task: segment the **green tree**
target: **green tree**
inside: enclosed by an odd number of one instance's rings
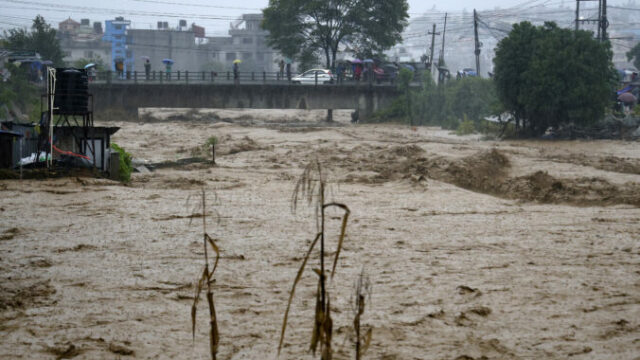
[[[558,127],[571,124],[582,125],[599,120],[603,115],[610,98],[611,87],[615,74],[611,60],[612,54],[609,42],[601,43],[594,39],[592,33],[587,31],[574,31],[560,28],[554,23],[549,23],[536,27],[527,22],[514,25],[509,35],[498,43],[494,60],[494,70],[497,93],[505,108],[515,116],[517,129],[522,124],[521,132],[535,136],[541,134],[549,127]]]
[[[263,20],[262,27],[270,33],[267,38],[270,46],[278,50],[284,55],[292,58],[306,52],[320,51],[324,54],[327,68],[333,68],[340,44],[348,45],[361,51],[365,50],[375,53],[389,48],[401,40],[401,34],[408,18],[408,5],[406,0],[390,0],[386,1],[362,0],[270,0],[268,7],[263,10]]]
[[[31,27],[31,31],[21,28],[10,29],[4,32],[4,38],[5,46],[14,50],[29,50],[38,52],[43,60],[51,60],[55,66],[61,66],[64,64],[63,59],[63,53],[59,41],[56,37],[56,30],[49,25],[42,16],[37,15]]]
[[[448,82],[446,86],[446,110],[447,114],[461,120],[467,118],[471,121],[477,123],[481,121],[487,116],[492,115],[497,98],[495,84],[492,80],[475,77],[466,77],[459,80]]]
[[[409,70],[405,68],[401,68],[399,72],[397,82],[397,88],[402,92],[404,100],[405,105],[404,110],[405,115],[409,121],[410,125],[414,126],[413,125],[413,118],[412,99],[413,95],[410,88],[411,83],[413,79],[414,75],[413,71]]]
[[[626,53],[627,59],[629,61],[633,61],[634,66],[638,69],[640,69],[640,43],[638,43],[630,50]]]

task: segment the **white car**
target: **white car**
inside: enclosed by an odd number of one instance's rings
[[[334,82],[334,77],[330,70],[322,69],[312,69],[296,76],[291,79],[292,83],[296,84],[309,85],[316,85],[316,73],[317,75],[317,84],[330,84]]]

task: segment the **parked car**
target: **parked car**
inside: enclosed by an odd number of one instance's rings
[[[291,79],[292,83],[296,84],[309,85],[316,85],[316,73],[317,75],[317,84],[330,84],[334,82],[334,76],[330,70],[324,69],[312,69],[296,76]]]
[[[474,77],[478,76],[475,70],[476,69],[469,68],[465,68],[463,69],[458,71],[457,74],[457,79],[459,79],[465,77]]]

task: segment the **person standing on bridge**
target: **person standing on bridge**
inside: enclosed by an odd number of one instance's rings
[[[235,60],[233,63],[233,65],[232,69],[233,69],[234,82],[237,86],[239,83],[239,65],[240,61],[239,60]]]
[[[148,60],[147,58],[144,64],[145,74],[147,82],[148,81],[150,80],[150,76],[151,66],[149,58]]]
[[[172,63],[170,62],[166,62],[165,65],[166,73],[166,77],[167,81],[171,80]]]
[[[284,72],[285,64],[284,59],[281,59],[279,63],[279,75],[278,79],[282,79],[284,76]]]

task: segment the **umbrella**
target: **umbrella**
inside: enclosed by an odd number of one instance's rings
[[[174,62],[174,60],[166,58],[162,60],[163,63],[168,64],[173,64]]]
[[[285,57],[284,59],[285,63],[290,64],[292,63],[292,59],[288,57]]]
[[[406,64],[401,64],[401,67],[405,68],[411,71],[415,71],[415,69],[412,65]]]
[[[141,59],[146,60],[150,60],[150,57],[146,56],[141,56]]]
[[[637,100],[636,96],[629,92],[627,92],[618,96],[618,100],[626,104],[632,104],[636,102]]]
[[[88,69],[94,67],[96,67],[96,64],[94,63],[90,63],[86,65],[85,64],[84,69]]]
[[[374,60],[372,59],[366,59],[361,62],[365,63],[374,63]]]
[[[351,63],[356,64],[362,64],[363,62],[362,60],[358,59],[355,59],[351,60]]]
[[[50,60],[46,60],[41,63],[44,65],[53,65],[53,62]]]
[[[630,85],[622,89],[617,91],[617,95],[621,95],[622,94],[632,90],[633,87]]]
[[[233,62],[234,64],[238,64],[242,62],[243,61],[239,59],[235,59]]]

